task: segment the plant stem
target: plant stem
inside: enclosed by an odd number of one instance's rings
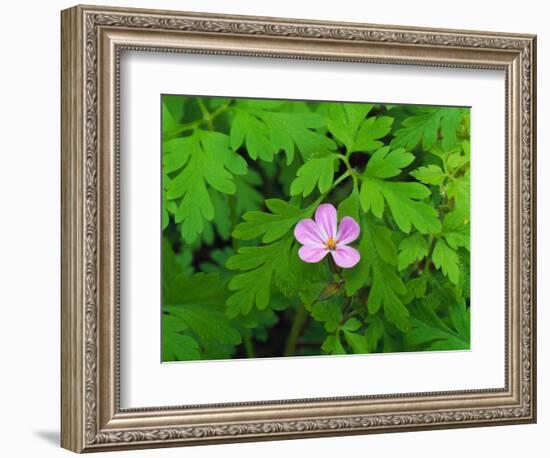
[[[214,128],[212,118],[210,112],[209,112],[201,98],[196,99],[200,109],[203,116],[203,120],[207,125],[209,130],[214,130]]]
[[[296,312],[288,338],[286,344],[285,352],[285,356],[293,356],[296,350],[297,343],[298,339],[307,320],[309,315],[303,304],[300,304]]]
[[[341,319],[339,324],[342,325],[350,318],[354,317],[359,315],[359,312],[355,311],[353,311],[348,314],[344,315],[342,319]]]
[[[342,270],[337,266],[332,257],[333,256],[327,256],[327,263],[328,261],[330,271],[338,277],[340,281],[344,282],[345,280],[342,274]]]
[[[355,169],[351,166],[351,164],[349,160],[350,152],[348,152],[344,155],[345,154],[339,154],[337,155],[342,161],[345,165],[347,170],[346,174],[342,175],[351,176],[353,181],[353,188],[355,192],[358,192],[358,174]]]
[[[435,239],[436,238],[431,235],[430,234],[428,244],[429,248],[428,250],[428,254],[425,259],[426,259],[426,261],[424,267],[424,271],[430,274],[431,263],[431,259],[435,245]]]
[[[201,108],[201,112],[203,112],[203,119],[184,124],[182,124],[175,129],[169,133],[170,137],[184,132],[191,131],[195,129],[204,123],[207,123],[210,130],[214,130],[213,121],[219,116],[225,112],[229,109],[229,105],[227,104],[220,107],[211,113],[206,112],[208,113],[207,119],[204,117],[204,113]],[[206,108],[201,100],[201,102],[205,110]]]
[[[249,358],[254,358],[255,354],[252,340],[251,336],[249,332],[247,332],[243,337],[243,342],[245,350],[246,356]]]
[[[343,174],[336,180],[334,182],[329,191],[329,192],[334,189],[334,188],[348,177],[351,175],[352,175],[353,171],[348,170]],[[327,194],[326,192],[325,195]]]

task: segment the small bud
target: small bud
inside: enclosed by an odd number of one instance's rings
[[[326,285],[319,295],[318,300],[319,301],[323,301],[333,296],[338,293],[341,290],[342,284],[341,282],[331,282]]]

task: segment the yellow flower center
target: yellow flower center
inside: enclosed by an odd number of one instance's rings
[[[336,245],[337,241],[336,241],[331,237],[329,237],[326,243],[326,246],[328,250],[332,251],[336,249]]]

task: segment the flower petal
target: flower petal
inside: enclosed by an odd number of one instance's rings
[[[324,245],[321,233],[317,224],[313,219],[304,219],[299,221],[295,228],[294,233],[296,240],[302,244],[313,247],[324,248]]]
[[[337,212],[335,208],[332,204],[322,204],[316,209],[315,216],[315,221],[317,224],[325,241],[329,238],[335,239],[337,230]]]
[[[356,240],[359,236],[360,232],[360,228],[358,224],[353,217],[346,216],[342,218],[339,226],[336,238],[338,244],[348,244]]]
[[[321,261],[325,257],[328,252],[327,248],[320,248],[308,246],[302,246],[298,252],[299,256],[304,262],[311,263],[315,263]]]
[[[343,268],[350,268],[355,266],[359,262],[360,258],[360,254],[355,248],[344,245],[339,245],[335,250],[330,252],[334,260],[337,265]]]

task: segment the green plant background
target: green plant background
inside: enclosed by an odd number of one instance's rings
[[[470,234],[470,109],[459,107],[423,106],[162,95],[162,361],[284,356],[469,349],[470,343],[469,258]],[[320,202],[336,205],[339,217],[352,215],[361,225],[361,237],[353,244],[361,253],[361,262],[351,269],[330,269],[327,261],[310,265],[300,260],[293,230],[299,220],[311,217]]]

